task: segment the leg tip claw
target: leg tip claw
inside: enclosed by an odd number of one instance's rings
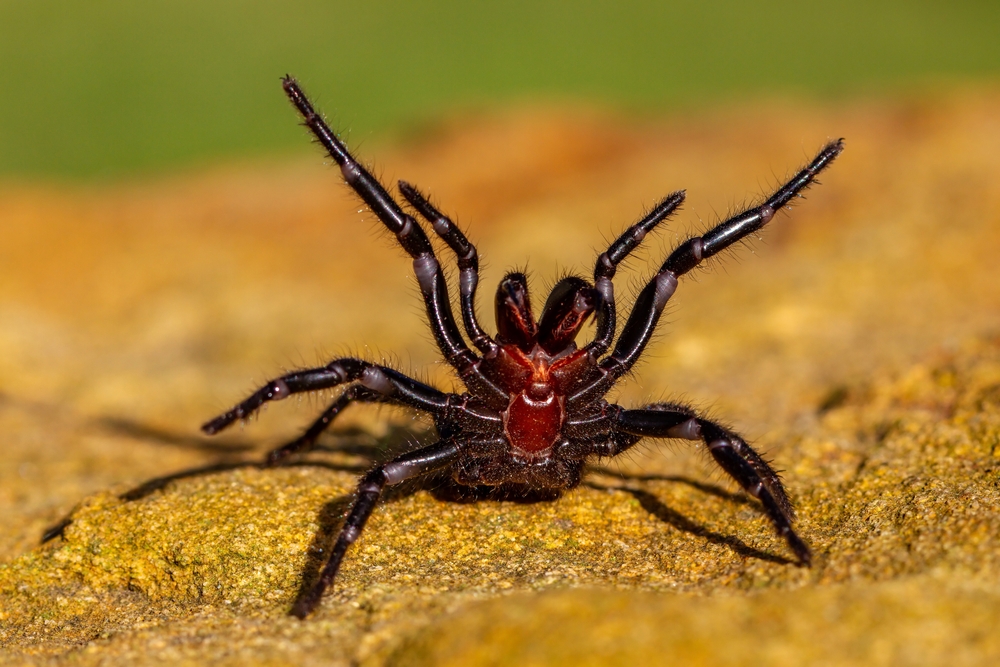
[[[222,430],[232,423],[233,417],[228,413],[214,418],[203,424],[201,427],[202,432],[208,435],[214,435]]]
[[[308,594],[296,601],[289,613],[293,617],[303,620],[312,612],[317,605],[319,598],[313,593]]]
[[[799,566],[809,568],[812,564],[812,555],[811,551],[804,541],[793,532],[789,532],[786,538],[789,546],[799,560]]]

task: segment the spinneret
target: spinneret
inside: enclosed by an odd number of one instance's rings
[[[470,486],[515,486],[557,493],[577,486],[587,459],[617,456],[645,438],[702,441],[714,461],[760,504],[801,565],[810,565],[810,549],[793,529],[793,508],[776,471],[738,435],[679,403],[656,403],[632,410],[607,402],[603,397],[640,359],[681,276],[769,223],[777,212],[803,191],[843,150],[842,139],[825,145],[813,160],[759,205],[736,214],[699,237],[687,239],[674,250],[640,292],[618,338],[613,280],[619,264],[682,205],[684,191],[670,194],[620,236],[597,259],[592,282],[574,275],[557,282],[536,320],[525,275],[514,271],[501,280],[495,296],[496,336],[492,336],[479,324],[475,302],[479,278],[478,252],[466,236],[413,185],[400,181],[399,194],[447,245],[458,264],[462,333],[453,314],[441,263],[420,223],[403,209],[376,178],[357,161],[313,107],[295,80],[285,77],[283,88],[315,137],[340,168],[345,181],[395,237],[411,259],[435,342],[466,388],[464,393],[445,393],[386,366],[351,358],[335,359],[325,366],[297,371],[272,380],[235,407],[202,425],[211,435],[252,414],[266,402],[284,399],[292,394],[344,386],[344,390],[300,437],[269,453],[265,462],[274,466],[293,454],[308,451],[344,409],[353,403],[389,403],[427,412],[433,417],[439,441],[376,466],[359,480],[356,497],[317,582],[296,604],[291,613],[301,618],[310,613],[333,581],[349,546],[357,539],[386,486],[446,469],[457,483]],[[589,318],[595,318],[595,339],[580,348],[575,339]],[[467,346],[466,335],[480,355]]]

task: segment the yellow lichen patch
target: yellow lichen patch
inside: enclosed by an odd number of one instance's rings
[[[810,475],[799,474],[801,529],[812,540],[818,559],[811,571],[793,567],[753,502],[717,487],[680,478],[640,481],[598,474],[558,501],[529,504],[489,501],[468,504],[442,503],[424,489],[389,501],[377,511],[347,562],[333,595],[314,617],[319,633],[363,631],[371,647],[340,637],[371,661],[456,660],[455,665],[490,650],[514,662],[534,644],[542,657],[577,651],[616,660],[667,650],[711,663],[719,655],[712,618],[734,623],[738,634],[725,634],[734,664],[754,664],[748,656],[810,656],[810,632],[837,646],[837,660],[907,656],[903,643],[923,625],[965,623],[957,635],[922,637],[937,651],[975,639],[977,650],[998,650],[983,637],[982,625],[1000,620],[996,535],[1000,534],[1000,466],[994,451],[1000,438],[1000,341],[981,341],[894,378],[879,377],[826,416],[812,438],[834,440],[848,428],[855,433],[864,456],[850,480],[823,483],[823,448],[803,446],[801,453],[820,452]],[[232,614],[281,618],[314,560],[309,545],[328,547],[332,524],[324,527],[323,507],[335,520],[345,509],[352,476],[324,468],[300,467],[269,470],[242,467],[177,481],[136,500],[100,492],[78,505],[61,540],[0,566],[0,591],[4,596],[4,640],[15,647],[41,636],[55,650],[73,641],[79,627],[115,628],[202,613],[213,628]],[[440,611],[509,590],[527,591],[586,586],[587,592],[510,598],[439,619]],[[677,596],[677,592],[720,593],[787,588],[759,597],[707,601]],[[886,604],[917,610],[903,617],[872,606]],[[887,635],[885,654],[865,628]],[[813,623],[797,623],[798,609],[818,615]],[[973,598],[972,625],[958,613]],[[755,643],[762,617],[771,635]],[[673,618],[669,633],[653,633],[652,628]],[[634,626],[647,643],[624,640]],[[847,588],[815,585],[854,581]]]
[[[320,531],[316,508],[344,496],[351,487],[351,476],[322,470],[283,469],[263,472],[255,468],[240,468],[221,475],[207,475],[174,482],[163,489],[132,501],[104,492],[88,497],[73,511],[62,538],[0,567],[0,593],[7,602],[0,614],[5,626],[0,636],[8,641],[38,631],[51,623],[56,633],[97,614],[114,623],[116,614],[105,607],[123,591],[129,592],[128,614],[135,613],[135,607],[214,605],[248,608],[268,608],[290,603],[300,585],[310,543]]]
[[[1000,384],[1000,345],[994,340],[972,342],[960,351],[913,368],[896,381],[876,377],[871,387],[857,389],[861,396],[827,415],[829,437],[845,437],[847,431],[860,441],[854,477],[834,486],[821,483],[822,470],[816,470],[808,503],[818,505],[809,522],[826,513],[830,520],[815,523],[817,539],[842,561],[829,563],[823,579],[842,579],[859,574],[883,579],[910,572],[923,572],[944,564],[969,570],[998,571],[1000,562],[994,536],[1000,535],[1000,514],[991,510],[1000,500],[1000,463],[995,455],[995,444],[1000,434],[1000,413],[990,398]],[[837,509],[822,511],[830,505]]]

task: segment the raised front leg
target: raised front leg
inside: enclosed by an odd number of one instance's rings
[[[457,458],[459,451],[457,445],[449,442],[440,442],[403,455],[390,462],[376,467],[362,478],[357,488],[355,501],[341,529],[330,555],[315,585],[297,601],[290,613],[301,619],[308,615],[315,608],[325,591],[334,580],[347,549],[359,536],[386,486],[397,484],[407,479],[434,471],[449,465]]]
[[[443,273],[427,236],[415,219],[405,213],[376,178],[356,160],[315,109],[297,83],[289,76],[282,80],[284,91],[304,119],[306,125],[339,166],[346,182],[396,238],[400,245],[413,259],[413,267],[425,304],[432,331],[438,346],[448,363],[456,369],[460,377],[469,387],[492,399],[498,406],[506,402],[506,395],[479,372],[479,357],[467,347],[454,318]]]
[[[681,405],[663,404],[635,410],[623,410],[616,416],[616,429],[635,436],[662,438],[675,438],[704,441],[717,464],[738,483],[746,492],[760,501],[779,534],[783,537],[802,565],[811,564],[811,554],[807,544],[793,531],[794,511],[777,472],[738,435],[711,421],[697,416],[691,409]]]
[[[460,301],[464,325],[468,334],[474,345],[489,358],[497,354],[499,346],[485,331],[479,323],[475,308],[475,299],[479,278],[478,254],[475,247],[452,221],[429,202],[427,198],[413,186],[404,181],[399,181],[398,186],[405,199],[431,224],[433,229],[448,245],[455,254],[459,268]]]
[[[616,307],[612,280],[620,263],[638,246],[648,233],[672,214],[684,202],[685,194],[682,190],[667,196],[642,219],[630,227],[615,240],[607,250],[598,257],[594,272],[594,285],[601,297],[601,303],[596,316],[596,330],[594,340],[587,345],[586,349],[591,358],[596,361],[610,346],[614,338],[616,323]]]
[[[811,184],[817,175],[831,163],[843,149],[843,139],[826,145],[811,162],[761,204],[736,215],[719,224],[702,236],[688,239],[673,251],[658,271],[640,293],[612,353],[599,364],[600,376],[569,398],[570,402],[591,400],[606,393],[616,381],[629,371],[640,356],[652,336],[664,308],[676,289],[678,278],[704,261],[758,230],[770,221],[778,210],[787,205],[792,198]]]

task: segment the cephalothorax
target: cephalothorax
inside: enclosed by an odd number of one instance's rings
[[[391,403],[431,413],[440,440],[372,468],[359,482],[356,497],[316,585],[296,603],[292,613],[302,618],[312,610],[335,577],[348,546],[357,539],[385,487],[414,477],[447,470],[458,484],[473,486],[515,486],[543,491],[576,487],[587,459],[616,456],[646,437],[702,441],[719,466],[759,502],[802,565],[810,562],[810,550],[792,529],[793,509],[776,471],[738,435],[678,403],[658,403],[631,410],[604,401],[605,394],[631,369],[644,350],[681,275],[764,226],[826,168],[843,149],[842,139],[827,144],[808,165],[760,204],[727,219],[703,235],[686,240],[675,249],[641,291],[616,341],[616,310],[612,280],[618,266],[653,229],[673,213],[684,200],[683,190],[669,195],[619,237],[597,259],[592,283],[574,275],[557,282],[537,319],[530,301],[526,277],[517,271],[504,276],[495,295],[497,335],[490,336],[479,323],[474,305],[479,275],[477,250],[457,227],[410,184],[399,182],[400,194],[457,256],[461,314],[465,332],[478,353],[470,349],[453,315],[444,274],[424,229],[352,155],[318,114],[295,81],[286,76],[283,89],[332,159],[339,165],[344,179],[410,255],[436,344],[466,388],[466,393],[445,393],[383,365],[354,358],[339,358],[324,366],[290,373],[271,381],[229,411],[204,424],[203,430],[211,435],[250,415],[264,403],[299,393],[345,385],[346,389],[299,438],[271,452],[266,460],[273,465],[293,453],[308,450],[342,410],[352,402]],[[596,326],[594,340],[579,348],[574,341],[584,322],[593,315]]]

